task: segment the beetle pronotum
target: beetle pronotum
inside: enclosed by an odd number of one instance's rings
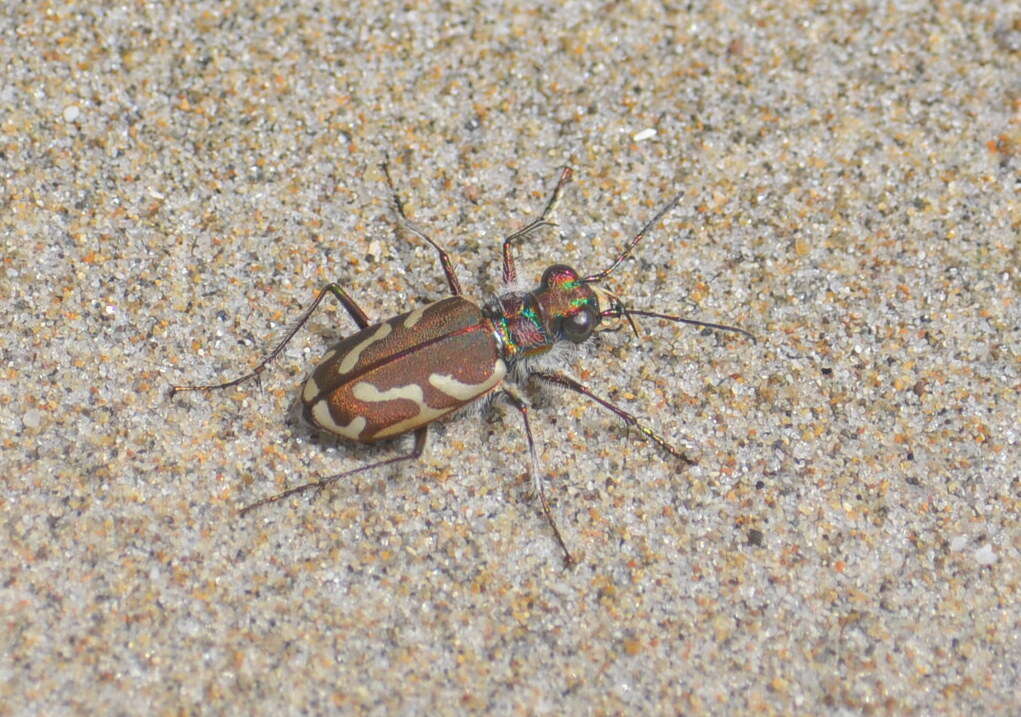
[[[538,287],[530,291],[510,290],[481,306],[465,298],[447,252],[408,220],[385,161],[381,166],[404,227],[436,249],[452,295],[376,324],[336,282],[326,285],[276,347],[248,375],[215,385],[172,386],[171,396],[182,391],[223,389],[256,377],[277,357],[327,295],[334,295],[360,329],[332,347],[304,382],[300,394],[304,419],[320,430],[358,442],[369,443],[411,432],[415,436],[411,452],[296,486],[243,508],[242,513],[308,490],[320,489],[346,476],[420,457],[424,448],[429,424],[448,413],[480,399],[504,398],[522,417],[529,452],[531,479],[545,516],[568,564],[574,562],[554,518],[543,487],[528,417],[528,404],[517,387],[531,380],[577,392],[610,411],[668,453],[689,464],[694,462],[630,413],[594,393],[574,379],[558,371],[538,367],[534,360],[562,342],[579,344],[587,340],[604,318],[626,319],[637,335],[633,316],[650,317],[753,336],[744,329],[626,307],[617,296],[598,286],[634,249],[654,225],[680,201],[680,193],[647,222],[604,270],[585,276],[560,263],[544,270]],[[541,215],[502,241],[503,283],[511,287],[517,278],[510,246],[541,228],[555,225],[549,218],[573,172],[565,167]]]

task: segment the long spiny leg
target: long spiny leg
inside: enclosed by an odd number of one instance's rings
[[[410,221],[405,214],[403,202],[400,198],[389,172],[389,160],[385,159],[380,165],[386,179],[403,226],[408,230],[431,245],[438,253],[441,264],[452,295],[459,296],[463,293],[447,252]]]
[[[523,420],[530,458],[530,470],[534,491],[538,496],[544,513],[557,541],[564,553],[566,565],[571,566],[575,562],[562,537],[554,518],[544,490],[543,484],[539,470],[534,441],[528,418],[528,407],[524,400],[510,390],[505,388],[500,392],[519,412]]]
[[[502,247],[503,261],[503,280],[504,284],[512,283],[516,278],[516,271],[511,253],[511,244],[515,241],[525,237],[541,227],[555,225],[546,218],[554,211],[558,203],[564,187],[572,177],[572,170],[568,167],[564,167],[556,186],[541,215],[536,219],[504,239]]]
[[[269,363],[277,357],[298,331],[308,320],[327,294],[332,294],[344,307],[361,330],[368,327],[371,322],[366,314],[346,292],[337,283],[331,283],[321,289],[315,299],[281,341],[253,371],[238,378],[224,383],[208,385],[202,385],[172,386],[170,392],[171,397],[180,392],[189,391],[206,391],[227,388],[259,376]]]
[[[546,383],[563,387],[581,394],[601,405],[618,416],[629,426],[633,427],[668,453],[680,459],[689,465],[695,465],[695,461],[691,459],[682,451],[673,446],[638,420],[635,416],[612,403],[594,394],[586,387],[577,381],[563,374],[551,372],[538,371],[530,374],[530,376]]]
[[[370,464],[291,488],[278,494],[246,506],[238,514],[243,516],[255,509],[265,505],[277,502],[291,496],[311,490],[319,491],[340,479],[363,472],[408,460],[418,459],[421,455],[426,442],[427,426],[423,426],[415,431],[413,448],[410,453]]]

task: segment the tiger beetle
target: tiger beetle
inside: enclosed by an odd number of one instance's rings
[[[569,566],[574,561],[553,516],[540,475],[526,401],[520,389],[531,380],[578,393],[609,410],[669,454],[690,465],[695,462],[625,410],[598,395],[568,375],[536,365],[536,359],[558,344],[580,344],[590,338],[603,319],[624,319],[638,336],[633,317],[651,317],[755,337],[740,328],[631,308],[599,284],[629,256],[653,226],[680,201],[681,193],[668,203],[626,244],[605,270],[584,276],[562,263],[545,269],[538,287],[529,291],[513,290],[517,277],[511,246],[542,228],[556,226],[550,218],[573,171],[565,167],[541,215],[502,241],[502,279],[508,290],[482,306],[465,298],[447,252],[408,220],[386,163],[381,166],[403,227],[436,249],[451,296],[375,324],[338,283],[327,284],[275,348],[250,373],[222,384],[172,386],[170,396],[185,391],[225,389],[259,376],[301,328],[327,295],[334,295],[360,329],[333,346],[305,380],[300,395],[304,419],[318,429],[363,444],[413,433],[414,440],[411,452],[296,486],[245,507],[240,514],[309,490],[319,490],[340,479],[377,468],[421,457],[430,423],[478,399],[504,398],[521,416],[529,453],[531,478],[543,512]]]

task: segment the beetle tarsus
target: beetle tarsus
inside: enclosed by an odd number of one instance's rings
[[[337,283],[330,283],[321,289],[313,301],[279,343],[251,372],[236,379],[219,384],[182,386],[171,386],[170,398],[183,391],[208,391],[224,389],[238,385],[253,378],[258,378],[270,362],[275,359],[308,320],[327,294],[332,294],[348,312],[360,329],[366,328],[370,323],[367,315],[347,293]]]
[[[561,534],[555,520],[544,490],[536,452],[535,445],[528,418],[528,406],[525,400],[513,390],[505,387],[500,393],[517,409],[524,425],[530,460],[530,470],[534,493],[538,496],[544,514],[564,555],[566,564],[570,566],[576,563]]]
[[[555,222],[548,220],[549,216],[554,212],[564,188],[572,176],[572,170],[568,167],[564,167],[556,185],[540,216],[524,227],[516,231],[504,239],[502,246],[503,263],[502,278],[505,285],[513,283],[516,279],[516,271],[513,257],[510,252],[510,247],[513,242],[525,237],[540,228],[548,226],[556,226]]]
[[[560,373],[545,371],[535,371],[528,375],[545,383],[566,388],[587,397],[612,412],[624,421],[627,426],[633,427],[643,435],[658,445],[668,453],[680,459],[689,465],[696,464],[684,452],[676,448],[656,433],[639,421],[637,417],[609,401],[598,396],[581,383],[570,377]]]
[[[452,295],[459,296],[463,293],[449,256],[446,251],[409,220],[405,213],[404,204],[400,198],[389,171],[389,158],[387,157],[380,165],[392,195],[402,226],[431,245],[438,253],[442,268]]]
[[[239,516],[244,516],[258,508],[310,490],[322,491],[328,486],[342,478],[400,462],[419,458],[424,450],[427,434],[427,426],[422,426],[414,432],[414,444],[411,452],[407,454],[398,456],[359,467],[314,481],[290,488],[284,491],[246,506],[239,511]]]

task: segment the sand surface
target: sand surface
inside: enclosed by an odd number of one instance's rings
[[[778,4],[528,3],[261,3],[80,3],[9,3],[0,15],[0,358],[0,714],[357,713],[386,714],[1018,714],[1021,661],[1021,447],[1021,199],[1021,12],[1009,3]],[[500,239],[539,213],[562,165],[576,170],[551,228],[515,246],[520,274],[532,284],[551,262],[596,272],[678,191],[684,197],[605,284],[633,307],[746,327],[759,342],[648,318],[561,355],[561,367],[699,460],[688,468],[578,394],[529,394],[539,457],[559,526],[580,564],[569,570],[531,493],[519,415],[504,405],[437,423],[421,461],[356,476],[317,496],[289,499],[239,518],[239,508],[291,486],[410,450],[408,438],[366,448],[316,435],[293,418],[300,380],[354,323],[331,299],[256,384],[168,399],[169,384],[229,379],[253,367],[328,281],[337,281],[377,320],[422,306],[448,292],[433,250],[399,229],[378,164],[387,153],[410,217],[449,251],[467,295],[482,302],[500,290]]]

